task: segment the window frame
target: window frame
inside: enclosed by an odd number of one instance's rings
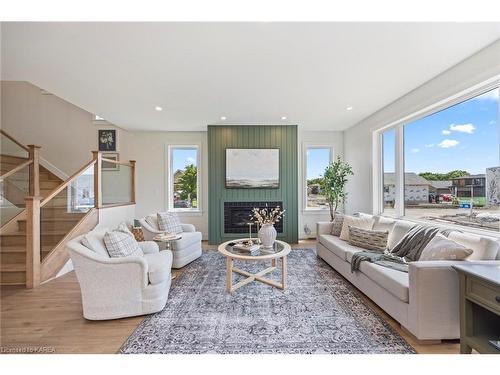
[[[306,213],[328,213],[330,209],[326,206],[325,208],[315,208],[307,207],[307,153],[308,149],[330,149],[329,165],[333,162],[334,158],[334,145],[330,143],[316,143],[304,142],[302,146],[302,182],[303,186],[302,201],[302,211]]]
[[[202,147],[201,143],[187,143],[185,144],[179,143],[173,144],[166,144],[166,169],[165,167],[167,188],[165,190],[166,194],[165,199],[165,209],[169,212],[175,212],[179,214],[190,215],[188,214],[198,215],[202,215],[202,191],[201,180],[202,182],[201,173],[202,175],[201,160]],[[173,195],[174,190],[173,163],[173,151],[177,149],[185,150],[192,149],[197,149],[197,155],[196,159],[197,167],[197,208],[174,208]]]
[[[372,131],[372,158],[373,162],[372,175],[372,191],[373,213],[379,215],[384,215],[383,180],[383,133],[394,128],[396,132],[395,141],[395,187],[396,191],[395,204],[395,217],[397,218],[419,223],[428,223],[430,222],[422,219],[416,219],[405,216],[404,197],[404,129],[405,125],[436,113],[495,89],[500,90],[500,75],[496,76],[437,102],[391,123],[382,126]],[[467,228],[457,225],[460,228],[467,231],[491,235],[500,237],[500,233],[485,229]],[[499,164],[500,162],[500,145],[499,147]],[[500,133],[500,123],[498,127],[499,135]]]

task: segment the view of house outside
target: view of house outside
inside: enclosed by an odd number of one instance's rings
[[[173,180],[173,202],[174,208],[198,208],[198,195],[197,176],[198,168],[197,164],[198,156],[197,158],[198,148],[173,148],[171,156],[172,160]]]
[[[325,170],[330,163],[331,157],[331,148],[308,147],[306,151],[307,192],[306,207],[310,209],[328,209],[328,204],[321,190],[321,183]]]
[[[404,125],[404,215],[409,218],[422,219],[451,224],[500,231],[500,209],[499,114],[499,90],[496,89],[413,122]],[[383,154],[384,214],[394,215],[395,193],[395,131],[392,129],[384,133],[382,138]]]

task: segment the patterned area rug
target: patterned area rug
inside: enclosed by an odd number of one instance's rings
[[[288,287],[285,292],[259,282],[253,282],[239,289],[232,295],[225,293],[225,258],[216,251],[204,252],[202,257],[187,266],[182,275],[173,281],[167,305],[161,312],[148,316],[120,349],[120,353],[171,353],[182,354],[207,353],[415,353],[414,349],[370,308],[365,304],[357,290],[310,250],[292,250],[288,257]],[[235,261],[236,266],[254,273],[268,266],[262,263],[243,263]],[[278,280],[280,271],[276,270],[269,277]]]

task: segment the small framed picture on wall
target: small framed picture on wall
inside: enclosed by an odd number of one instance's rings
[[[102,163],[101,167],[103,171],[119,171],[119,166],[121,165],[104,160],[102,162]],[[119,160],[119,154],[117,153],[103,153],[101,158],[112,160],[118,162]]]
[[[98,150],[106,152],[107,151],[116,151],[117,147],[116,130],[112,129],[101,129],[99,130],[98,131]]]

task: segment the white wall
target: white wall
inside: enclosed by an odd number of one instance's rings
[[[207,132],[134,132],[129,134],[124,145],[122,143],[124,159],[136,159],[137,180],[136,191],[136,214],[138,218],[153,213],[167,209],[168,203],[166,199],[167,181],[167,145],[188,145],[199,144],[201,148],[201,198],[200,203],[202,213],[180,213],[181,221],[193,224],[202,232],[204,240],[208,238],[208,170]]]
[[[110,128],[117,129],[118,148],[120,152],[120,141],[123,131],[113,126],[96,126],[93,122],[92,114],[54,95],[42,95],[40,88],[25,82],[1,81],[1,127],[12,136],[24,144],[33,144],[41,146],[41,156],[68,176],[71,175],[92,158],[91,150],[97,150],[97,129]]]
[[[335,159],[338,155],[343,156],[343,132],[331,131],[312,131],[300,130],[298,138],[299,146],[298,144],[299,152],[298,156],[299,172],[299,227],[299,239],[304,239],[310,237],[315,238],[316,232],[316,222],[321,221],[329,221],[330,219],[329,210],[319,211],[309,211],[305,210],[304,200],[304,196],[306,188],[305,179],[304,156],[304,145],[316,145],[329,146],[333,147],[334,152],[333,159]],[[311,235],[308,237],[304,231],[304,226],[307,224],[312,231]]]
[[[351,213],[359,211],[372,212],[373,207],[372,200],[372,132],[402,118],[425,108],[437,102],[484,81],[500,73],[500,41],[498,41],[453,67],[394,102],[344,132],[344,149],[345,159],[353,168],[355,175],[350,178],[347,189],[349,196],[346,206],[346,212]]]

